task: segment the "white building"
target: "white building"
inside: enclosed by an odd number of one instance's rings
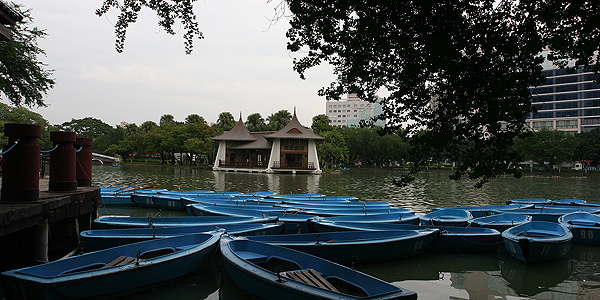
[[[534,130],[539,130],[544,128],[560,130],[572,132],[586,132],[600,127],[600,84],[593,81],[600,76],[591,72],[585,72],[581,69],[576,70],[574,73],[570,73],[563,69],[559,69],[551,63],[547,61],[543,64],[543,73],[546,78],[546,82],[536,87],[531,87],[532,95],[532,105],[537,109],[537,113],[531,113],[527,118],[528,125]]]
[[[337,100],[328,100],[326,103],[326,114],[330,120],[332,126],[359,126],[359,122],[362,120],[368,120],[375,116],[380,114],[383,112],[382,107],[379,103],[373,103],[361,100],[354,94],[348,94],[347,99]],[[383,127],[385,126],[385,121],[379,120],[374,124]]]

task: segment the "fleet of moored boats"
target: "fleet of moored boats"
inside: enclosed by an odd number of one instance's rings
[[[535,263],[557,259],[568,254],[572,242],[600,245],[600,204],[571,199],[553,201],[546,199],[523,199],[507,201],[506,205],[439,208],[426,215],[417,215],[410,209],[398,208],[387,202],[361,202],[355,197],[335,197],[318,194],[299,194],[281,195],[269,192],[246,193],[198,191],[170,191],[162,189],[142,189],[138,187],[101,188],[103,205],[154,207],[166,210],[188,211],[189,217],[101,217],[95,220],[92,229],[81,233],[84,253],[45,264],[3,272],[0,277],[6,299],[109,298],[134,292],[186,275],[204,266],[216,252],[220,252],[230,278],[246,292],[266,299],[416,299],[418,294],[349,268],[361,263],[394,260],[416,255],[425,251],[463,252],[494,251],[501,245],[516,259],[524,263]]]

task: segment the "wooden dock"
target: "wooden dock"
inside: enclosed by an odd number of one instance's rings
[[[70,192],[48,192],[48,179],[40,179],[39,187],[40,193],[39,201],[31,202],[20,202],[7,199],[0,199],[0,271],[52,261],[63,256],[79,246],[79,235],[80,231],[91,229],[91,223],[98,215],[98,209],[101,204],[100,187],[78,187],[76,191]]]

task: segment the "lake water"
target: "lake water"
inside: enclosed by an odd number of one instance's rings
[[[183,190],[202,189],[218,191],[238,191],[242,192],[269,191],[280,193],[319,193],[335,196],[355,196],[365,201],[388,201],[399,207],[414,209],[418,214],[424,214],[436,207],[501,204],[510,199],[532,198],[565,199],[583,199],[589,202],[600,202],[600,176],[572,176],[568,177],[548,176],[525,176],[520,179],[505,177],[495,179],[481,189],[476,189],[472,180],[452,181],[448,179],[449,172],[424,172],[411,184],[405,187],[397,187],[390,182],[401,173],[389,170],[354,170],[313,175],[226,173],[186,168],[154,167],[115,167],[93,166],[94,183],[101,186],[141,185],[145,187],[164,188],[171,190]],[[527,266],[511,258],[502,247],[495,253],[428,253],[397,261],[373,264],[357,265],[357,269],[397,285],[417,292],[420,299],[600,299],[600,247],[585,246],[574,244],[569,256],[560,260]],[[128,299],[252,299],[234,285],[224,271],[221,260],[217,257],[205,268],[173,283],[127,297]],[[158,210],[135,208],[101,208],[100,215],[155,216]],[[161,216],[176,216],[184,213],[161,211]]]

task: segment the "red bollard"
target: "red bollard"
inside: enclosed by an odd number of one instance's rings
[[[4,133],[9,139],[9,143],[4,150],[12,149],[3,155],[1,199],[4,202],[30,202],[39,200],[39,173],[41,164],[40,155],[40,148],[35,139],[41,137],[41,126],[30,124],[5,124]]]
[[[54,142],[54,147],[50,154],[50,168],[49,191],[76,191],[77,189],[76,173],[75,169],[76,161],[76,152],[73,145],[76,140],[76,134],[73,132],[50,132],[50,140]]]
[[[76,157],[76,178],[78,186],[92,186],[92,152],[91,147],[93,143],[93,138],[77,138],[74,146],[77,150]]]

